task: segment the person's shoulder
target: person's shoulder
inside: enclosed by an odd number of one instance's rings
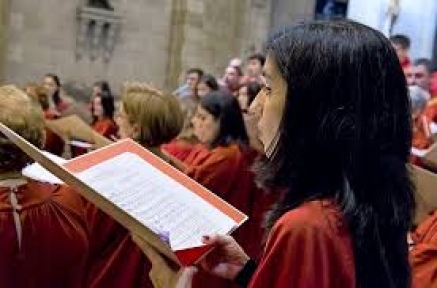
[[[306,202],[296,208],[293,209],[284,214],[276,223],[273,229],[282,232],[280,233],[293,234],[303,233],[310,234],[331,234],[335,232],[344,225],[339,209],[333,202],[329,201],[314,200],[312,201]]]

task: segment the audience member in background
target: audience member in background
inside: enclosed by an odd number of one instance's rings
[[[176,90],[173,94],[174,94],[182,98],[186,98],[184,97],[190,98],[195,102],[197,103],[198,99],[197,90],[197,86],[199,81],[204,74],[203,70],[202,70],[198,68],[190,68],[186,73],[185,81],[184,85],[183,85]]]
[[[390,37],[390,41],[396,52],[399,60],[403,69],[404,69],[408,67],[412,64],[409,56],[409,52],[411,44],[411,41],[409,37],[405,35],[398,34]]]
[[[413,137],[412,146],[420,150],[427,149],[432,143],[431,133],[429,127],[429,122],[423,113],[425,109],[427,101],[427,92],[417,86],[409,86],[409,93],[411,101],[412,116],[413,124]],[[420,163],[419,159],[414,156],[412,158],[412,162],[419,165]]]
[[[92,204],[88,204],[87,210],[90,232],[90,248],[89,271],[87,287],[117,288],[122,287],[153,287],[147,276],[150,265],[139,249],[133,242],[128,231],[114,220]],[[172,164],[168,157],[160,150],[160,146],[175,138],[181,130],[183,122],[183,116],[176,98],[153,88],[147,84],[137,83],[126,84],[122,96],[122,101],[117,121],[120,131],[121,138],[131,138],[164,160]]]
[[[247,82],[241,86],[239,90],[238,99],[240,107],[243,112],[243,113],[247,113],[250,106],[253,101],[256,97],[260,91],[262,87],[258,82]]]
[[[200,80],[197,86],[197,94],[200,98],[206,95],[211,92],[219,90],[219,86],[217,81],[215,77],[209,74],[207,74],[201,77]]]
[[[49,108],[49,91],[45,88],[36,84],[27,84],[25,91],[34,101],[40,105],[43,111],[46,120],[53,120],[59,118],[59,114],[56,110]],[[44,150],[56,155],[62,156],[65,146],[63,139],[49,129],[45,128],[45,140],[43,146]]]
[[[242,81],[240,82],[244,83],[253,82],[257,82],[261,85],[265,85],[265,80],[264,78],[262,69],[264,65],[265,61],[265,56],[262,54],[258,53],[252,55],[248,57],[246,67],[247,75],[243,77]]]
[[[33,161],[23,152],[5,137],[0,134],[0,277],[1,288],[52,287],[83,288],[86,271],[86,262],[89,250],[88,235],[88,229],[84,204],[81,197],[68,187],[39,182],[24,178],[20,172],[22,168]],[[0,89],[0,122],[4,124],[33,144],[41,148],[44,137],[44,118],[41,109],[36,105],[22,92],[12,86],[5,86]]]
[[[221,85],[230,93],[234,96],[237,96],[241,78],[243,75],[241,68],[233,66],[228,66],[225,71],[225,74],[220,84]]]
[[[234,58],[232,58],[229,62],[228,66],[240,68],[238,69],[242,70],[243,61],[240,58],[236,57]]]
[[[180,161],[184,162],[188,156],[192,153],[199,153],[194,151],[205,150],[206,152],[204,145],[200,144],[199,141],[195,135],[193,129],[192,121],[197,107],[190,104],[190,102],[184,101],[184,99],[180,99],[180,106],[184,116],[183,128],[177,137],[170,142],[162,145],[161,149],[173,157],[174,157]]]
[[[425,58],[420,58],[422,59],[417,59],[411,67],[410,71],[406,72],[406,76],[408,85],[416,85],[429,93],[430,91],[431,64],[432,65],[430,60]]]
[[[114,114],[115,106],[114,99],[106,82],[100,82],[101,84],[97,83],[94,87],[101,87],[97,93],[93,93],[93,97],[91,105],[91,109],[93,117],[93,121],[92,126],[94,130],[105,137],[109,139],[114,139],[117,134],[118,128],[114,120]]]
[[[50,106],[51,108],[55,109],[58,113],[62,114],[64,112],[70,107],[71,103],[70,103],[64,99],[63,100],[62,92],[62,88],[60,80],[58,76],[54,74],[46,74],[43,80],[43,85],[49,92],[51,96],[49,100]]]

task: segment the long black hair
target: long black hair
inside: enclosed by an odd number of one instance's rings
[[[115,108],[115,101],[113,96],[108,82],[104,81],[98,81],[93,85],[100,88],[100,94],[95,96],[96,97],[100,97],[101,101],[101,104],[103,108],[103,116],[105,117],[113,120],[114,116]],[[98,117],[94,116],[94,102],[92,101],[91,109],[93,116],[93,122],[97,122],[97,118]]]
[[[218,134],[215,140],[210,145],[211,149],[219,146],[226,146],[232,143],[237,143],[244,149],[249,143],[248,137],[240,107],[235,97],[224,91],[213,91],[201,98],[199,105],[214,117],[218,121],[220,126]]]
[[[55,91],[52,96],[52,100],[55,105],[57,105],[62,101],[61,96],[61,82],[59,76],[56,76],[58,75],[52,73],[49,73],[44,76],[50,78],[54,81],[56,85],[57,86]]]
[[[380,33],[366,26],[350,21],[321,22],[304,23],[285,29],[268,40],[268,55],[274,59],[281,75],[287,83],[287,91],[284,112],[274,146],[269,147],[270,157],[258,167],[258,179],[264,186],[285,191],[283,198],[268,215],[267,223],[269,228],[285,213],[307,201],[315,199],[333,199],[338,205],[349,228],[353,242],[357,287],[361,288],[382,287],[399,288],[410,287],[410,267],[408,261],[408,249],[406,237],[411,224],[415,206],[414,189],[408,168],[412,134],[410,108],[405,78],[395,52],[386,38]]]

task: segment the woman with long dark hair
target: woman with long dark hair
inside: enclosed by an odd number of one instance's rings
[[[91,106],[91,110],[93,118],[92,126],[94,130],[105,137],[110,139],[114,139],[117,134],[118,128],[114,120],[114,115],[115,107],[114,98],[111,92],[109,84],[105,81],[100,81],[94,84]]]
[[[54,106],[53,108],[58,112],[62,114],[64,112],[70,107],[71,103],[68,102],[63,99],[61,93],[62,95],[62,87],[60,79],[57,75],[49,73],[50,74],[46,74],[43,80],[43,85],[49,92],[51,96],[50,103],[50,104]]]
[[[263,257],[258,265],[249,259],[231,236],[207,235],[203,243],[217,247],[204,259],[203,268],[214,274],[253,288],[264,287],[346,288],[351,287],[369,288],[378,287],[402,288],[411,286],[407,239],[415,208],[414,191],[408,168],[412,133],[411,128],[410,105],[404,76],[395,52],[386,38],[380,33],[366,26],[350,21],[304,23],[285,29],[272,37],[268,43],[268,54],[264,70],[267,78],[266,97],[263,114],[258,126],[267,157],[257,170],[260,183],[282,193],[282,198],[268,215],[267,226],[270,230]],[[183,287],[192,274],[192,268],[179,279],[179,287]]]

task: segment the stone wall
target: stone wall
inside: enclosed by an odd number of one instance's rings
[[[76,49],[81,29],[77,19],[78,9],[86,4],[87,0],[70,0],[66,1],[52,0],[8,0],[10,4],[7,17],[1,17],[7,23],[7,34],[4,26],[0,24],[0,37],[6,33],[8,42],[0,41],[0,67],[4,67],[6,81],[22,85],[29,81],[40,81],[45,73],[55,73],[61,76],[63,81],[89,85],[100,79],[108,79],[117,92],[125,80],[139,80],[151,82],[158,86],[174,89],[180,83],[187,68],[197,66],[217,76],[221,76],[230,58],[234,56],[246,57],[250,53],[261,50],[266,37],[270,21],[270,2],[266,0],[116,0],[109,1],[122,20],[121,29],[110,60],[105,62],[101,58],[92,59],[85,54],[79,57]],[[4,11],[4,5],[0,3],[0,12]],[[7,46],[7,54],[1,51]],[[2,65],[1,57],[6,54]]]
[[[6,47],[7,41],[7,27],[9,15],[9,11],[8,6],[9,4],[9,0],[0,0],[0,82],[1,84],[4,79],[4,70],[6,57],[7,45]]]
[[[272,0],[272,15],[270,25],[270,30],[275,31],[286,25],[291,25],[301,21],[310,20],[314,19],[316,4],[316,0],[293,1],[285,0]]]
[[[107,79],[116,87],[120,87],[125,80],[144,80],[152,82],[159,86],[163,86],[166,70],[166,62],[168,58],[168,35],[170,28],[170,0],[119,0],[114,3],[117,12],[124,18],[122,23],[120,36],[117,40],[112,58],[107,64],[99,58],[93,61],[88,57],[76,58],[77,12],[78,7],[83,6],[85,1],[79,0],[60,1],[55,0],[12,0],[11,7],[8,36],[8,55],[6,63],[6,76],[8,81],[23,85],[26,81],[38,81],[46,73],[51,72],[61,75],[64,81],[90,84],[98,79]]]
[[[267,35],[270,19],[270,8],[269,1],[263,0],[223,0],[219,1],[213,0],[174,0],[174,10],[171,37],[172,56],[167,82],[169,86],[175,87],[177,83],[182,81],[185,71],[191,67],[200,67],[206,72],[220,77],[231,57],[240,57],[244,59],[249,54],[261,50]]]

